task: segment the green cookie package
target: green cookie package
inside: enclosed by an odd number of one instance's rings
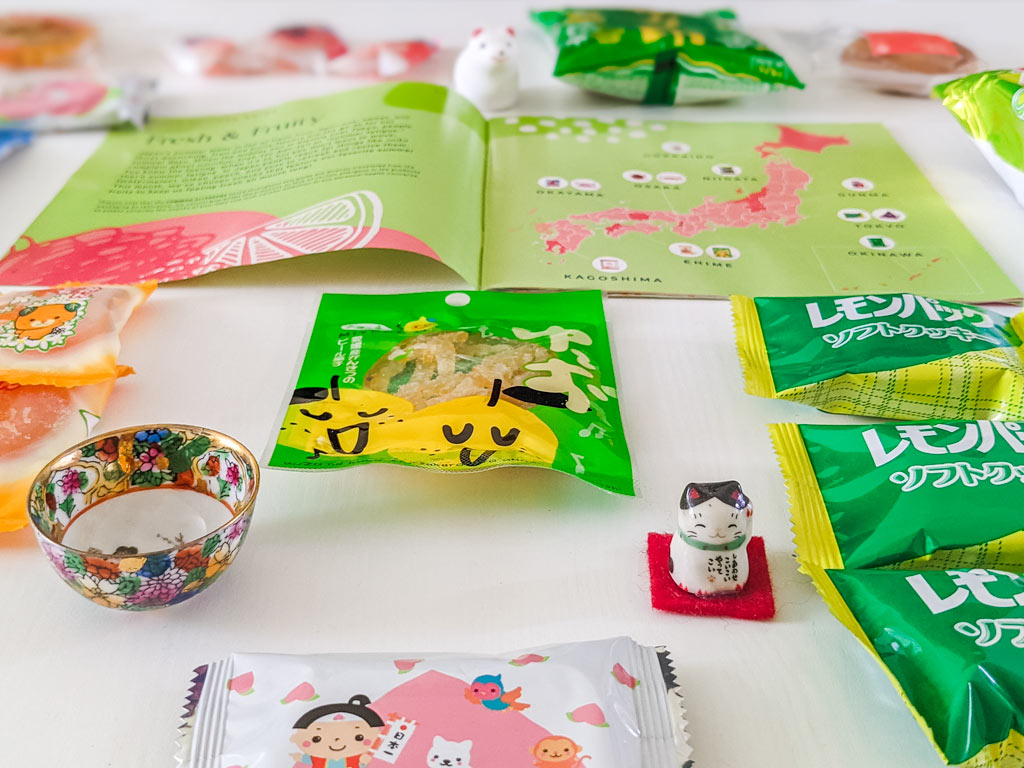
[[[949,420],[861,425],[772,425],[771,432],[789,495],[798,560],[834,614],[880,662],[947,764],[978,768],[1022,768],[1024,760],[1024,570],[1024,425],[1018,422]]]
[[[974,768],[1021,768],[1024,760],[1024,575],[982,568],[941,570],[829,570],[810,565],[807,569],[832,612],[880,662],[928,736],[948,764]]]
[[[633,496],[632,468],[622,425],[601,293],[597,291],[526,294],[473,291],[378,295],[324,294],[302,364],[268,463],[272,467],[315,470],[340,469],[370,463],[390,463],[448,472],[474,471],[513,465],[553,468],[613,492]]]
[[[930,568],[989,567],[1024,571],[1024,426],[1017,422],[948,420],[860,425],[773,424],[770,429],[789,495],[799,561],[827,568],[925,567]]]
[[[804,88],[783,57],[736,28],[734,12],[722,10],[693,15],[654,11],[606,8],[568,8],[532,12],[532,16],[554,39],[559,50],[554,75],[581,88],[649,104],[674,104],[720,99],[745,93],[774,91],[789,87]]]
[[[748,394],[801,402],[828,412],[896,419],[1024,419],[1024,361],[1021,335],[1024,331],[1024,313],[1011,318],[985,308],[905,293],[895,294],[794,297],[732,297],[737,345]]]

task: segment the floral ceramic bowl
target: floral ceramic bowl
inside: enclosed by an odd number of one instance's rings
[[[250,451],[232,438],[212,430],[184,425],[150,425],[104,433],[68,449],[40,471],[29,492],[28,509],[38,542],[59,575],[76,591],[100,605],[127,610],[143,610],[177,604],[199,593],[219,577],[235,557],[245,537],[259,486],[259,466]]]

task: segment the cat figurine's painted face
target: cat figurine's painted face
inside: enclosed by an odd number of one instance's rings
[[[733,480],[720,483],[692,484],[687,486],[680,503],[678,518],[679,529],[687,538],[699,543],[716,546],[725,545],[748,538],[752,527],[752,508],[748,499],[743,493],[738,483]]]
[[[440,736],[435,736],[430,750],[427,757],[427,768],[471,768],[470,761],[470,754],[472,746],[472,740],[456,741],[449,741]]]

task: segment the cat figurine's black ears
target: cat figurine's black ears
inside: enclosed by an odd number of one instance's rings
[[[748,498],[744,494],[738,481],[731,480],[711,483],[691,483],[686,486],[680,500],[680,509],[691,509],[714,498],[739,510],[745,509],[750,503]]]

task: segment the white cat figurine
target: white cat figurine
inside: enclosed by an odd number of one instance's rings
[[[479,28],[474,31],[469,41],[457,58],[454,69],[454,89],[483,111],[493,111],[507,109],[517,101],[519,87],[517,49],[514,30],[510,27],[505,29],[491,28]]]
[[[737,481],[726,481],[714,483],[691,483],[685,489],[681,499],[677,527],[670,546],[669,568],[674,582],[684,591],[700,596],[736,593],[746,585],[749,575],[747,548],[751,531],[753,507]]]
[[[440,736],[436,735],[427,757],[427,768],[471,768],[470,761],[470,753],[472,746],[472,740],[458,741],[449,741]]]

